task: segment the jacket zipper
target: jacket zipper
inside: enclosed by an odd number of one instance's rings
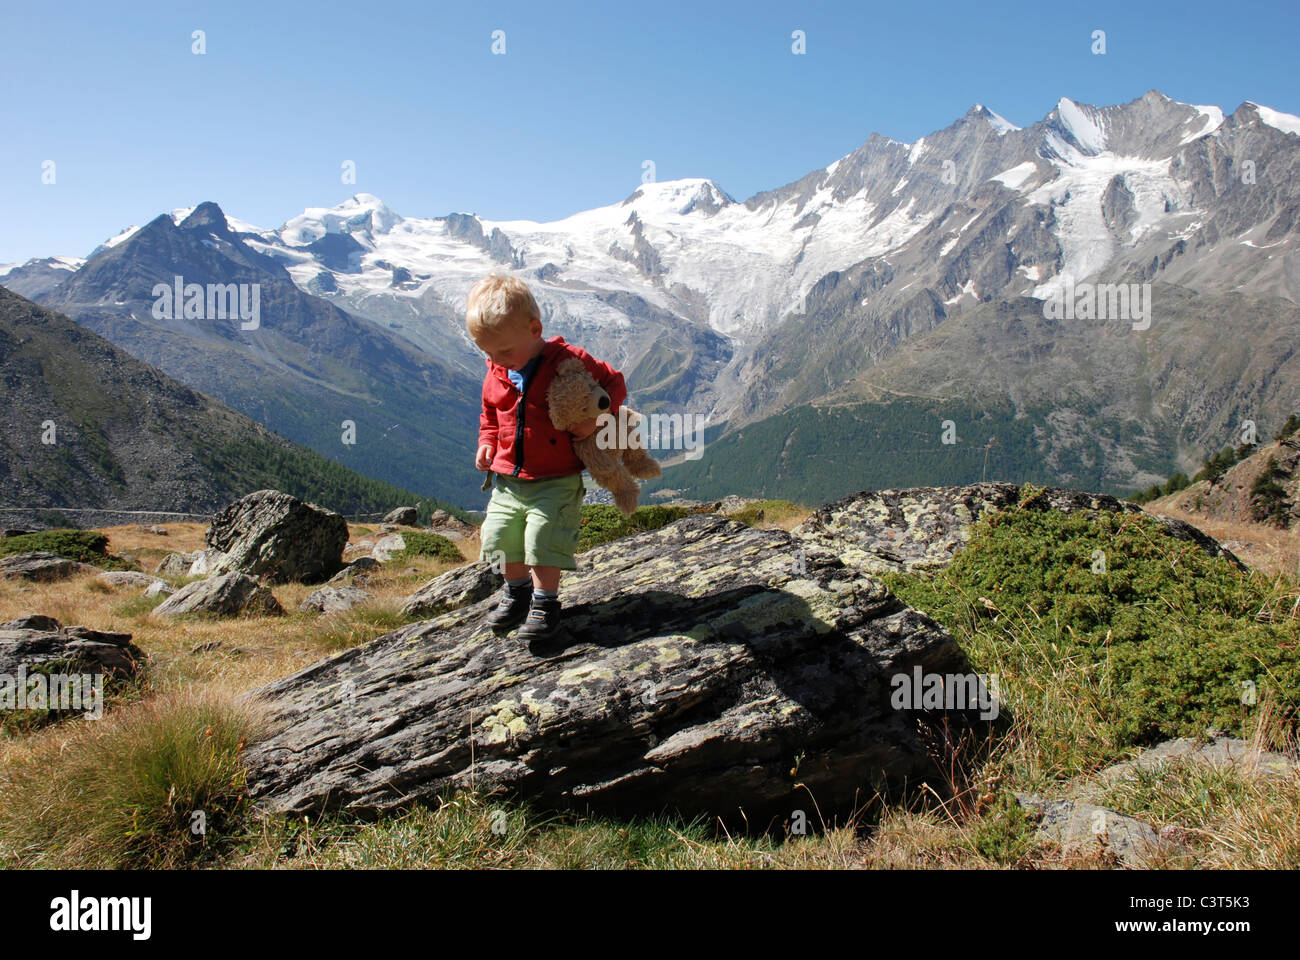
[[[531,375],[526,381],[517,406],[518,415],[514,448],[516,455],[516,464],[511,476],[517,477],[522,466],[524,453],[522,444],[525,414],[525,401],[527,388],[531,385],[533,378]]]

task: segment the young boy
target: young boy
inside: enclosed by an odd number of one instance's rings
[[[610,397],[609,413],[616,413],[628,396],[623,374],[558,336],[543,340],[540,310],[526,284],[516,277],[493,274],[474,284],[467,298],[466,325],[475,342],[487,355],[475,468],[489,471],[494,488],[481,529],[481,560],[504,558],[505,589],[499,604],[487,617],[489,625],[500,634],[523,622],[517,637],[526,641],[550,639],[558,631],[560,607],[558,588],[562,570],[577,569],[574,557],[579,535],[580,506],[584,496],[583,465],[573,450],[572,440],[586,438],[598,428],[595,418],[573,426],[568,432],[557,431],[551,423],[546,398],[558,364],[567,357],[579,357]]]

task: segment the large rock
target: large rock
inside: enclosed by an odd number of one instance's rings
[[[266,714],[263,734],[245,752],[250,794],[267,809],[295,814],[337,808],[367,813],[432,799],[442,789],[471,785],[532,797],[545,806],[589,806],[611,812],[706,812],[759,827],[802,811],[811,824],[841,818],[882,790],[927,783],[942,792],[943,777],[925,746],[942,718],[960,727],[966,713],[892,709],[891,678],[917,668],[942,673],[965,673],[970,668],[946,631],[828,551],[803,544],[785,532],[756,530],[717,515],[701,514],[584,552],[563,588],[564,627],[559,644],[534,653],[518,641],[497,639],[483,623],[493,595],[338,654],[245,696]],[[484,564],[444,574],[466,598],[478,595]]]
[[[414,526],[417,522],[417,508],[408,506],[396,508],[387,514],[383,519],[382,523],[410,526]]]
[[[153,610],[155,616],[173,616],[197,612],[205,612],[223,616],[231,616],[244,613],[255,614],[277,614],[284,611],[269,589],[247,575],[236,572],[230,572],[190,583],[181,588]]]
[[[347,523],[341,515],[274,490],[261,490],[243,497],[215,516],[205,538],[208,546],[226,555],[216,563],[216,572],[235,570],[276,583],[295,581],[311,583],[326,580],[342,567],[342,553],[348,539]]]
[[[98,673],[125,678],[135,675],[146,660],[145,654],[131,642],[131,634],[98,631],[82,626],[65,627],[55,618],[42,615],[33,615],[0,624],[0,674],[13,678],[18,676],[20,668],[30,671],[43,665],[58,663],[61,670],[68,673]]]
[[[99,568],[47,552],[39,551],[0,558],[0,579],[18,579],[32,581],[51,581],[65,579],[76,575],[101,572]]]
[[[887,571],[909,572],[945,568],[970,539],[971,529],[984,513],[1016,505],[1029,509],[1053,509],[1065,512],[1143,513],[1141,506],[1109,496],[1051,487],[1040,489],[1022,503],[1022,487],[1013,483],[991,482],[957,486],[861,491],[820,507],[790,533],[810,544],[817,544],[839,553],[847,563],[871,574]],[[1248,570],[1237,557],[1202,532],[1184,522],[1164,516],[1155,517],[1172,537],[1195,543],[1211,556],[1221,556],[1242,572]]]

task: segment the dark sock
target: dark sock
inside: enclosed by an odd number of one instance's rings
[[[535,588],[533,592],[534,599],[556,599],[558,596],[558,589],[553,591],[548,591]]]
[[[531,583],[531,578],[526,575],[516,579],[506,579],[506,591],[512,594],[517,594],[524,590],[525,586]]]

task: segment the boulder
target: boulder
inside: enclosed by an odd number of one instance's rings
[[[383,519],[383,523],[410,526],[416,525],[417,521],[417,508],[408,506],[397,508],[388,513]]]
[[[314,612],[322,615],[348,611],[358,604],[371,600],[374,594],[358,588],[346,586],[339,587],[327,586],[314,591],[301,603],[299,609],[303,612]]]
[[[348,540],[347,523],[341,515],[274,490],[262,490],[247,495],[229,506],[215,516],[205,536],[208,546],[225,554],[225,558],[216,562],[217,572],[237,571],[278,583],[293,581],[312,583],[326,580],[342,567],[342,552]]]
[[[1055,509],[1064,512],[1082,511],[1094,515],[1099,512],[1143,513],[1141,506],[1109,496],[1052,487],[1037,490],[1029,500],[1021,504],[1022,486],[1004,481],[945,487],[925,487],[859,492],[820,507],[790,532],[805,542],[837,551],[849,564],[867,572],[935,570],[947,566],[970,539],[972,527],[984,513],[1019,504],[1028,509]],[[1171,536],[1195,543],[1212,556],[1222,556],[1243,573],[1247,569],[1240,560],[1212,539],[1187,523],[1159,515],[1157,519]]]
[[[12,555],[0,559],[0,579],[18,579],[30,581],[51,581],[65,579],[79,574],[96,573],[101,572],[99,568],[62,557],[48,552],[39,551],[29,553]]]
[[[174,588],[160,580],[155,580],[145,591],[144,596],[152,598],[159,595],[170,596],[176,592]]]
[[[174,552],[166,555],[155,568],[155,574],[166,576],[181,577],[186,576],[199,553],[182,553]]]
[[[223,617],[241,614],[278,614],[284,611],[269,589],[250,577],[238,572],[229,572],[188,584],[178,590],[152,611],[155,616],[173,616],[197,612],[209,612]]]
[[[27,671],[46,664],[58,663],[64,673],[100,673],[121,678],[134,676],[146,659],[145,654],[131,642],[131,634],[98,631],[82,626],[64,627],[60,621],[43,615],[32,615],[0,624],[0,674],[13,678],[18,676],[20,668]]]
[[[827,550],[806,546],[782,530],[757,530],[714,514],[700,514],[581,553],[563,591],[564,627],[554,642],[534,650],[496,637],[482,622],[496,596],[472,600],[483,588],[486,565],[470,565],[439,578],[444,596],[460,589],[464,604],[345,651],[244,696],[266,717],[258,739],[244,752],[250,795],[265,809],[294,815],[337,808],[370,813],[434,799],[440,790],[477,784],[493,793],[527,795],[547,807],[592,807],[614,814],[670,810],[716,814],[739,827],[805,814],[810,823],[833,822],[878,793],[945,783],[929,747],[945,723],[956,732],[973,717],[963,711],[893,709],[890,680],[918,668],[941,673],[966,673],[970,665],[945,629]]]
[[[149,587],[163,582],[157,578],[147,574],[135,571],[107,571],[98,575],[96,581],[113,588],[129,587]]]
[[[370,556],[380,563],[386,562],[405,549],[406,545],[404,538],[400,533],[392,533],[379,539],[372,549]]]

